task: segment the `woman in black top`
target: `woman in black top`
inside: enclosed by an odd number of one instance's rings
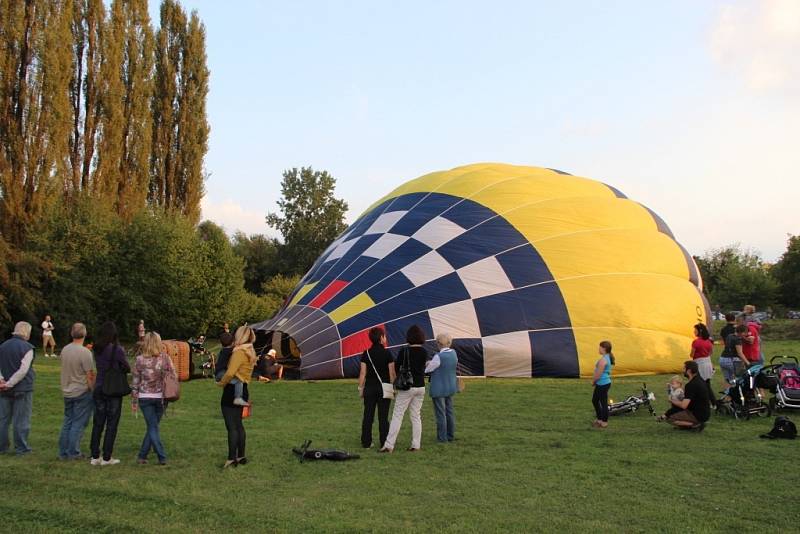
[[[383,389],[381,383],[393,383],[395,376],[395,365],[390,352],[385,348],[386,340],[384,330],[379,327],[371,328],[368,334],[372,344],[371,348],[364,352],[361,357],[359,380],[358,385],[359,393],[364,402],[361,441],[363,447],[368,448],[372,446],[372,429],[376,407],[378,412],[380,447],[383,447],[389,430],[389,421],[388,417],[391,400],[383,398]]]
[[[109,321],[101,325],[93,349],[97,374],[93,395],[94,404],[93,425],[90,442],[91,456],[90,465],[112,465],[119,464],[120,460],[112,457],[116,436],[121,415],[122,397],[116,396],[108,396],[103,393],[103,386],[108,369],[115,368],[127,373],[131,370],[123,348],[118,342],[118,330],[113,322]],[[102,440],[102,457],[101,454],[101,438]]]
[[[423,345],[427,339],[424,332],[418,325],[413,325],[408,331],[406,337],[408,346],[402,349],[398,355],[395,365],[399,374],[405,367],[409,368],[413,379],[413,386],[407,391],[396,391],[394,411],[388,435],[384,444],[379,452],[392,452],[401,426],[404,414],[408,409],[412,427],[412,439],[411,446],[407,451],[418,451],[420,447],[422,430],[421,409],[425,394],[424,371],[428,355]]]
[[[221,399],[221,410],[227,431],[228,445],[228,458],[222,468],[235,467],[238,465],[243,465],[247,463],[247,459],[245,454],[246,434],[242,421],[242,414],[244,406],[234,404],[235,392],[235,386],[230,383],[224,387]],[[247,402],[249,398],[248,384],[243,385],[242,399]]]

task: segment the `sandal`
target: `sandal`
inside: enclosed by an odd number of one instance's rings
[[[235,460],[227,460],[224,465],[223,463],[222,469],[224,469],[232,467],[237,467],[238,465],[237,461]]]

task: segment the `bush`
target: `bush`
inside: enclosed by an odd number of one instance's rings
[[[243,261],[234,254],[231,244],[222,229],[208,221],[196,227],[184,217],[157,210],[144,210],[127,222],[90,202],[80,202],[55,211],[32,231],[26,253],[13,253],[4,243],[0,243],[5,260],[0,271],[0,321],[6,331],[14,320],[26,319],[37,325],[45,314],[53,315],[57,338],[64,340],[73,321],[85,322],[91,333],[105,320],[114,320],[123,338],[133,338],[138,320],[144,319],[148,329],[156,330],[165,338],[184,338],[202,333],[225,321],[265,319],[280,306],[271,299],[259,299],[246,293],[243,278]]]

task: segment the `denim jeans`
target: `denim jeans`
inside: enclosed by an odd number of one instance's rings
[[[723,373],[725,381],[729,384],[733,383],[737,374],[741,374],[744,368],[742,363],[738,358],[722,357],[719,360],[720,367]]]
[[[91,454],[92,458],[100,458],[100,443],[101,437],[103,437],[102,458],[107,461],[111,458],[116,437],[119,422],[121,414],[121,409],[122,397],[107,397],[99,389],[95,389],[93,395],[95,406],[91,439]],[[105,429],[105,437],[102,436]]]
[[[5,453],[9,447],[8,426],[13,423],[13,436],[16,454],[24,454],[32,451],[27,442],[30,429],[30,425],[32,409],[32,401],[33,391],[8,393],[0,395],[0,453]]]
[[[455,425],[455,420],[453,406],[452,396],[447,397],[439,397],[433,398],[434,411],[436,420],[437,432],[437,440],[440,442],[454,441]]]
[[[158,399],[140,398],[138,404],[146,423],[146,432],[138,456],[139,459],[146,459],[151,448],[154,450],[160,462],[166,461],[166,454],[160,436],[159,424],[164,412],[164,408],[162,399]]]
[[[59,442],[59,457],[63,459],[80,456],[80,444],[84,431],[93,412],[94,408],[94,402],[91,391],[88,391],[82,395],[72,398],[64,398],[64,417]]]

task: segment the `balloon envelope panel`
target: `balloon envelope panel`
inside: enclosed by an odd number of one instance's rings
[[[549,169],[498,164],[476,164],[426,175],[405,184],[375,203],[321,255],[290,297],[289,305],[273,318],[254,327],[266,331],[281,331],[293,337],[301,353],[304,378],[334,378],[358,376],[360,354],[369,346],[367,331],[376,325],[385,328],[390,349],[404,345],[406,329],[415,324],[423,328],[431,342],[439,332],[452,334],[462,374],[523,377],[539,376],[562,377],[591,376],[600,340],[613,341],[618,375],[677,371],[690,350],[693,323],[707,322],[709,314],[696,266],[686,251],[675,241],[664,220],[607,184]]]

